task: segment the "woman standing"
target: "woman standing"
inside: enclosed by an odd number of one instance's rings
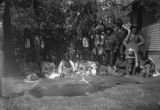
[[[114,55],[116,43],[116,38],[114,34],[113,33],[113,29],[109,27],[108,26],[105,30],[106,37],[105,42],[105,50],[106,58],[105,56],[106,60],[106,65],[112,67],[114,66],[115,60]]]
[[[144,39],[143,38],[140,34],[139,32],[140,30],[138,26],[134,26],[134,25],[130,27],[130,31],[131,30],[127,37],[125,39],[123,43],[123,44],[126,48],[125,54],[127,55],[128,53],[129,48],[134,48],[136,57],[136,66],[138,66],[138,57],[139,47],[144,43]]]
[[[140,34],[139,31],[140,30],[139,27],[133,25],[133,26],[130,27],[130,32],[126,38],[125,39],[123,43],[126,48],[125,52],[126,58],[128,59],[126,64],[126,75],[130,75],[130,74],[134,75],[135,73],[136,67],[138,67],[139,57],[138,59],[139,55],[139,46],[141,46],[144,42],[144,40]],[[135,55],[134,57],[136,58],[132,59],[135,61],[132,62],[129,60],[131,58],[129,56],[129,59],[127,57],[128,57],[131,52]],[[130,73],[131,72],[133,73]]]
[[[104,43],[104,39],[103,30],[102,29],[98,29],[97,28],[96,33],[94,40],[94,47],[92,51],[96,57],[97,61],[100,63],[102,63],[104,54],[104,47],[103,49]]]

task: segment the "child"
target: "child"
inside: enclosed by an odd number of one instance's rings
[[[145,52],[145,56],[141,58],[140,63],[140,74],[138,75],[145,77],[152,77],[155,72],[155,64],[148,58],[148,54],[146,53]]]

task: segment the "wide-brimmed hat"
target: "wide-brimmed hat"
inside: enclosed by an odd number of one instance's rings
[[[137,31],[139,31],[139,27],[135,25],[132,25],[130,28],[131,31],[134,27],[135,29],[136,27]]]

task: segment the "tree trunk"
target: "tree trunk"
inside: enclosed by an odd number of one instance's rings
[[[5,2],[5,6],[3,16],[3,35],[4,35],[3,39],[4,37],[3,42],[3,54],[4,52],[3,63],[2,62],[3,67],[2,69],[3,69],[2,73],[3,72],[2,76],[5,77],[16,76],[15,73],[18,73],[16,66],[16,64],[14,54],[14,49],[12,43],[12,34],[11,27],[12,27],[11,23],[10,8],[10,4],[9,2]]]
[[[11,39],[12,41],[11,34],[11,23],[10,8],[10,4],[11,3],[7,2],[6,1],[5,6],[3,17],[3,21],[4,35],[4,42],[5,50],[8,49],[6,50],[11,49],[8,47],[13,47],[9,44],[11,44]]]

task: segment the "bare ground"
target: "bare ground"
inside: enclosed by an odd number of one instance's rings
[[[21,79],[9,78],[3,78],[2,81],[2,88],[3,96],[5,96],[5,98],[1,102],[3,102],[3,106],[4,110],[7,108],[7,110],[160,110],[160,77],[152,78],[144,78],[132,77],[128,78],[120,77],[88,77],[87,80],[94,83],[103,83],[107,85],[113,85],[118,83],[120,85],[116,85],[110,88],[108,88],[103,91],[98,92],[93,94],[89,94],[86,96],[64,97],[60,96],[52,97],[36,98],[32,96],[27,93],[22,92],[28,89],[34,84],[30,84],[24,83]],[[37,86],[49,86],[54,84],[58,84],[58,85],[62,84],[71,83],[84,83],[79,81],[81,79],[79,78],[66,78],[64,79],[48,80],[44,80],[40,82]],[[6,97],[13,93],[23,93],[20,95],[18,95],[10,98]]]

